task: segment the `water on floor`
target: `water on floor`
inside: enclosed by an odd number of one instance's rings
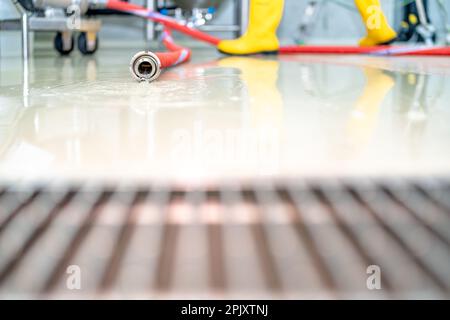
[[[82,179],[87,177],[98,179],[162,179],[194,181],[277,177],[314,177],[446,175],[450,172],[450,61],[446,58],[391,58],[360,56],[314,56],[224,57],[211,49],[194,49],[192,62],[167,71],[154,83],[137,83],[131,78],[128,68],[129,58],[139,50],[123,48],[116,50],[101,50],[91,58],[75,54],[70,57],[59,57],[51,49],[37,51],[28,65],[23,66],[20,57],[5,57],[0,60],[0,176],[4,179]]]

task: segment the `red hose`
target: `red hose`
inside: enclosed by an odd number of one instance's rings
[[[191,56],[191,52],[189,49],[176,45],[169,30],[165,28],[162,34],[162,42],[168,51],[166,52],[162,52],[154,53],[150,51],[140,51],[132,57],[130,64],[130,71],[134,78],[139,81],[146,81],[150,82],[155,80],[159,77],[162,70],[188,61]]]
[[[349,46],[286,46],[284,47],[280,47],[279,52],[281,54],[297,54],[301,53],[306,54],[363,54],[387,56],[450,56],[450,47],[431,47],[391,46],[377,46],[371,47]]]
[[[330,54],[334,53],[341,54],[367,54],[373,52],[375,49],[372,47],[367,47],[345,46],[308,46],[288,46],[280,48],[279,52],[285,54],[294,54],[298,53],[311,54]],[[381,46],[376,49],[384,49],[387,47],[381,47]]]
[[[161,52],[155,53],[159,59],[161,63],[161,67],[162,69],[170,67],[189,61],[191,56],[191,50],[188,49],[175,44],[170,32],[167,28],[164,28],[162,36],[162,42],[166,48],[170,52]]]
[[[450,47],[431,47],[389,46],[361,47],[357,46],[285,46],[279,48],[279,54],[296,54],[300,53],[307,54],[363,54],[387,56],[410,56],[414,55],[421,56],[450,56]],[[116,0],[108,0],[106,7],[112,9],[130,13],[160,23],[169,28],[190,36],[198,40],[217,46],[221,40],[217,38],[193,28],[181,24],[175,19],[145,8],[141,6]]]
[[[122,1],[114,0],[107,0],[106,8],[130,13],[136,15],[140,16],[153,21],[160,23],[169,28],[180,32],[189,35],[194,38],[211,44],[215,46],[220,42],[220,39],[205,33],[193,28],[180,24],[177,20],[154,11],[150,10],[138,5],[127,3]]]

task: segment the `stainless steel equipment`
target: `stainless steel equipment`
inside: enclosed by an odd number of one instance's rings
[[[166,13],[171,15],[184,24],[190,25],[203,31],[212,32],[234,32],[237,37],[241,35],[245,32],[248,22],[249,0],[234,0],[233,3],[235,13],[233,25],[218,25],[209,23],[213,18],[216,10],[220,8],[224,2],[223,0],[214,0],[216,1],[207,0],[146,0],[146,7],[153,10],[164,9]],[[155,39],[157,31],[155,23],[148,21],[146,28],[146,37],[149,41]]]
[[[56,31],[55,48],[62,54],[69,54],[74,48],[73,32],[80,32],[77,43],[81,53],[88,54],[95,52],[98,46],[97,33],[101,26],[100,20],[92,18],[87,18],[83,15],[91,8],[103,7],[105,0],[11,0],[21,15],[20,21],[0,21],[0,29],[15,29],[22,30],[23,56],[26,61],[29,56],[30,48],[29,31]],[[173,16],[181,23],[209,32],[233,32],[238,36],[244,33],[248,22],[248,13],[249,5],[248,0],[234,0],[235,17],[234,24],[224,25],[212,24],[208,23],[213,19],[215,12],[224,2],[223,0],[208,1],[204,0],[193,1],[181,0],[146,0],[146,7],[153,10],[163,9],[168,14]],[[146,39],[151,40],[156,39],[157,26],[154,22],[148,21],[146,25]]]
[[[24,60],[28,60],[30,52],[30,41],[29,37],[30,31],[56,31],[55,42],[55,49],[62,54],[68,54],[73,50],[75,42],[73,36],[75,32],[79,33],[77,42],[79,50],[84,54],[90,54],[95,52],[98,46],[97,33],[101,26],[100,20],[92,18],[87,18],[82,15],[86,12],[90,3],[96,1],[86,0],[11,0],[21,16],[20,21],[10,21],[2,22],[0,29],[10,29],[22,30],[22,52]]]

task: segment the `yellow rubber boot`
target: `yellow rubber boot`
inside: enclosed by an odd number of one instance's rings
[[[245,55],[261,53],[269,53],[278,51],[279,47],[279,42],[276,33],[277,29],[282,17],[284,4],[284,0],[250,0],[250,9],[249,22],[246,33],[240,38],[233,40],[225,40],[220,42],[217,49],[223,53],[234,55]]]
[[[396,32],[391,28],[382,10],[379,0],[355,0],[355,3],[360,13],[366,28],[367,32],[367,36],[361,39],[359,43],[360,46],[371,46],[387,44],[395,40],[397,36]]]

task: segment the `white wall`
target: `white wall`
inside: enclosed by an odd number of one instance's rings
[[[18,17],[18,14],[16,10],[10,0],[0,0],[0,20]]]

